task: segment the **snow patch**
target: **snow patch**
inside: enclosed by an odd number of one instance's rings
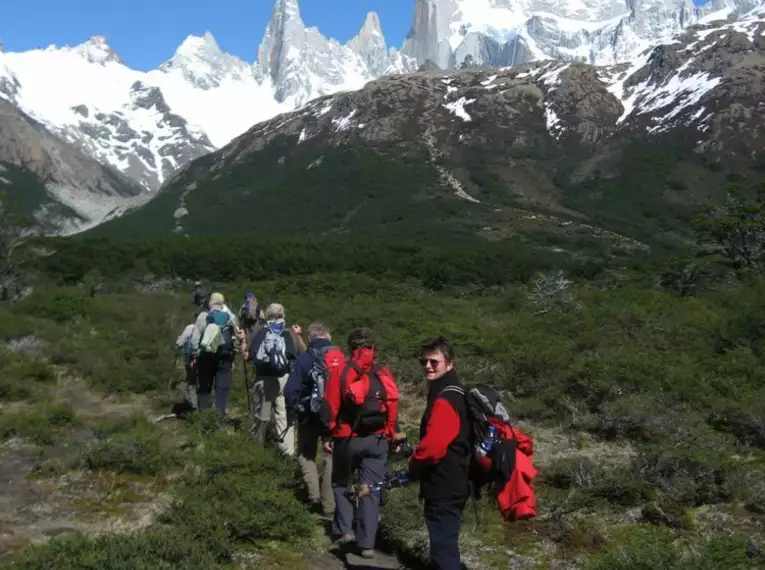
[[[698,103],[705,94],[716,87],[723,80],[719,77],[711,78],[708,73],[697,73],[680,79],[679,73],[674,75],[658,88],[652,85],[642,84],[636,87],[633,95],[640,97],[638,114],[643,114],[663,109],[671,106],[671,110],[663,116],[653,119],[658,123],[666,127],[666,122],[675,117],[685,109]]]
[[[345,131],[351,124],[351,120],[357,112],[356,108],[347,115],[342,117],[336,117],[332,119],[332,123],[336,126],[335,132]]]
[[[540,79],[546,86],[551,87],[557,87],[561,82],[561,74],[570,67],[570,64],[567,64],[556,68],[544,74]]]
[[[461,119],[466,122],[473,121],[469,114],[465,111],[465,105],[475,102],[475,99],[466,99],[465,97],[461,97],[460,99],[452,103],[444,104],[444,107]]]
[[[548,131],[553,138],[559,139],[564,129],[559,118],[548,102],[545,106],[546,127]]]
[[[320,117],[331,111],[332,107],[332,103],[330,103],[326,105],[321,109],[320,109],[316,115],[318,117]]]

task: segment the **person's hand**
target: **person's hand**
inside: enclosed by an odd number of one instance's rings
[[[403,432],[399,432],[399,433],[394,434],[393,439],[394,442],[398,442],[407,439],[407,434]]]
[[[300,325],[294,324],[291,328],[294,333],[299,336],[300,335],[302,334],[302,329]]]
[[[323,443],[323,448],[325,452],[325,453],[332,454],[333,452],[333,445],[331,441],[327,441]]]

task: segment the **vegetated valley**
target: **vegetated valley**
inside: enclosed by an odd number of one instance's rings
[[[38,172],[3,164],[2,179],[12,192],[0,205],[0,568],[31,570],[337,569],[354,566],[332,550],[323,528],[302,503],[298,467],[246,438],[248,415],[242,363],[238,361],[229,421],[221,425],[214,411],[156,423],[178,400],[183,368],[173,341],[193,318],[190,285],[199,278],[225,295],[235,309],[245,290],[286,306],[288,323],[327,322],[339,344],[353,326],[371,326],[379,337],[381,360],[394,371],[405,395],[401,422],[415,442],[425,395],[414,348],[425,338],[441,332],[454,342],[463,381],[488,383],[501,389],[515,422],[534,439],[538,518],[505,526],[488,494],[466,510],[461,543],[468,568],[562,570],[765,569],[765,189],[762,185],[761,133],[762,23],[756,20],[691,29],[676,42],[657,47],[636,64],[599,70],[578,63],[536,62],[503,69],[434,70],[380,78],[360,90],[328,96],[254,127],[226,146],[183,167],[155,197],[124,215],[73,237],[34,237],[39,223],[22,215],[37,210],[46,190]],[[390,492],[378,540],[381,560],[423,569],[429,546],[415,486]],[[695,98],[666,90],[675,83],[709,86]],[[619,123],[628,99],[634,113]]]
[[[423,403],[422,384],[413,349],[425,337],[441,332],[454,340],[464,381],[489,383],[502,389],[517,424],[534,437],[539,518],[504,526],[488,495],[465,513],[462,540],[464,560],[469,568],[706,569],[764,568],[765,419],[765,283],[762,279],[760,250],[749,249],[764,233],[762,197],[743,190],[722,209],[700,215],[693,227],[702,247],[686,258],[603,256],[591,270],[552,257],[540,262],[530,250],[481,247],[470,241],[457,250],[435,245],[419,248],[374,241],[310,243],[254,236],[243,244],[223,238],[165,238],[136,243],[87,238],[32,242],[13,270],[15,285],[0,307],[0,407],[0,469],[7,484],[0,491],[2,569],[154,568],[342,568],[320,526],[301,503],[297,467],[247,440],[243,370],[238,364],[230,424],[220,425],[214,412],[179,421],[153,422],[179,398],[172,386],[183,374],[172,343],[193,315],[188,293],[191,278],[204,278],[235,303],[245,289],[286,304],[289,322],[327,321],[340,343],[351,326],[369,325],[379,333],[382,360],[394,370],[407,396],[401,419],[414,440]],[[422,568],[428,547],[415,487],[393,491],[384,509],[379,548],[397,555],[407,567]],[[718,245],[745,227],[757,240],[724,248]]]

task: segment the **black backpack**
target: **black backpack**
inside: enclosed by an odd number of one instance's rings
[[[471,436],[473,442],[472,453],[471,479],[476,491],[487,485],[492,486],[509,480],[515,468],[517,441],[508,412],[502,401],[500,394],[493,388],[484,384],[477,384],[466,389],[465,398],[469,418],[472,425]],[[491,462],[491,467],[488,472],[480,467],[477,460],[479,456],[488,458]],[[503,436],[501,431],[505,431],[508,426],[512,437],[508,438]]]
[[[319,349],[313,348],[309,349],[312,359],[312,365],[309,371],[307,380],[303,382],[296,409],[299,418],[304,421],[314,420],[324,427],[325,431],[329,431],[330,411],[324,396],[326,386],[330,373],[326,363],[326,356],[329,351],[337,348],[331,346],[327,346]]]
[[[364,372],[355,362],[350,361],[343,372],[340,381],[342,402],[341,407],[346,423],[351,425],[352,431],[361,435],[374,433],[384,428],[387,422],[388,414],[388,394],[380,375],[382,369],[380,365],[375,364],[369,373]],[[368,380],[368,388],[363,403],[359,405],[355,405],[347,400],[345,396],[348,388],[348,382],[347,378],[349,370],[354,370],[357,374],[357,381],[361,381],[365,376]]]

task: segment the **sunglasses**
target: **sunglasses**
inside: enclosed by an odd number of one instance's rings
[[[433,369],[437,368],[442,362],[441,360],[435,359],[425,359],[423,358],[419,360],[420,364],[424,367],[428,364],[430,364]]]

